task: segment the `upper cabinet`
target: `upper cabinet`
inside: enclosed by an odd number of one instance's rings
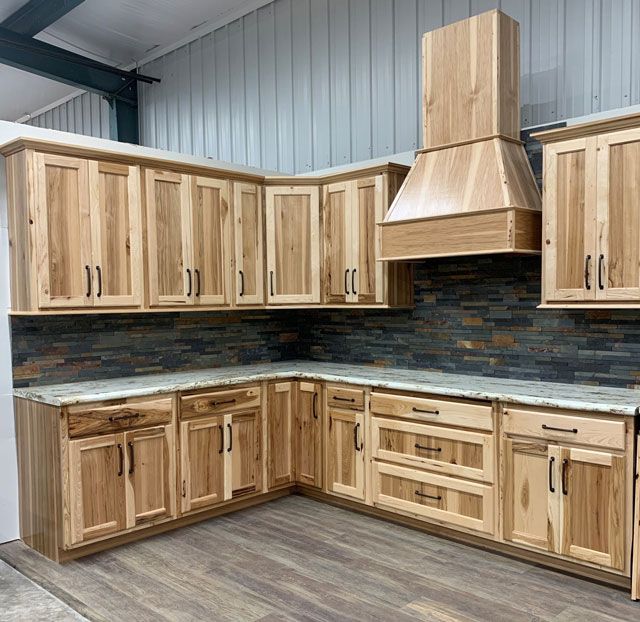
[[[640,207],[637,200],[637,180],[640,175],[640,126],[640,114],[627,117],[555,130],[535,135],[544,143],[545,173],[544,189],[543,304],[553,306],[627,306],[640,304]]]
[[[320,221],[319,190],[317,186],[271,186],[266,188],[266,227],[268,290],[268,303],[275,304],[320,303]]]

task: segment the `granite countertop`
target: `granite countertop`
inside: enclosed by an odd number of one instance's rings
[[[294,378],[346,383],[363,386],[430,393],[438,395],[471,399],[494,400],[533,406],[545,406],[621,415],[637,415],[640,404],[640,390],[507,379],[359,365],[302,361],[281,362],[129,377],[40,386],[13,390],[15,396],[55,406],[64,406],[105,400],[144,396],[276,379]]]

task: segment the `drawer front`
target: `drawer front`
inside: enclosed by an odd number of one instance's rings
[[[397,417],[402,417],[419,421],[479,429],[489,431],[493,431],[492,406],[467,403],[387,394],[374,392],[371,396],[371,410],[372,414]]]
[[[188,419],[205,416],[230,413],[257,407],[261,405],[261,391],[259,386],[247,387],[227,390],[186,395],[181,397],[181,419]]]
[[[570,415],[559,415],[528,409],[519,409],[507,407],[503,412],[503,429],[506,434],[540,438],[566,443],[573,443],[620,450],[625,450],[626,427],[624,420],[618,421],[582,417]]]
[[[425,468],[445,474],[490,482],[494,481],[494,442],[493,435],[428,425],[409,421],[372,417],[372,452],[374,458],[416,467]]]
[[[349,409],[364,410],[364,390],[358,389],[347,388],[329,385],[327,388],[327,402],[330,407],[343,408]]]
[[[449,526],[457,526],[489,534],[494,533],[494,491],[491,485],[458,480],[444,476],[395,465],[374,462],[372,466],[373,478],[373,500],[375,505],[388,509],[404,511],[416,516],[434,520]]]
[[[131,402],[117,405],[103,406],[93,408],[85,406],[71,408],[68,415],[69,437],[77,437],[158,425],[172,422],[173,397],[168,397],[154,400]]]

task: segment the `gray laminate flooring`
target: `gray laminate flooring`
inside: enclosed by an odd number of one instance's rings
[[[422,620],[443,622],[544,620],[570,622],[640,621],[640,603],[633,603],[627,593],[486,552],[298,496],[293,496],[221,517],[63,565],[53,564],[17,541],[0,546],[0,557],[91,620],[157,621],[162,620],[261,621],[290,620],[387,620],[396,622]]]

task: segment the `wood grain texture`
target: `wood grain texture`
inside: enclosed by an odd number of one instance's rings
[[[323,280],[323,302],[344,303],[351,299],[351,285],[350,278],[353,265],[352,212],[352,199],[351,182],[342,182],[325,186],[323,190],[322,218],[323,228],[323,255],[324,259]]]
[[[364,442],[365,426],[364,413],[340,408],[329,404],[326,411],[327,425],[327,488],[331,492],[354,499],[365,500],[365,462]]]
[[[297,386],[295,412],[295,464],[296,482],[315,487],[321,489],[323,482],[323,439],[322,434],[324,418],[323,411],[322,384],[318,383],[298,381]]]
[[[180,399],[180,415],[183,420],[201,416],[230,413],[255,408],[261,405],[261,388],[258,384],[253,386],[213,391],[208,390],[183,393]]]
[[[268,433],[267,452],[268,488],[272,489],[295,481],[293,447],[295,387],[295,382],[273,382],[268,384],[267,395],[267,417]]]
[[[232,437],[229,443],[227,454],[230,466],[227,476],[227,481],[231,491],[230,498],[237,498],[249,494],[262,491],[262,458],[263,454],[262,443],[262,427],[261,404],[252,409],[229,415],[224,419],[232,428],[227,427],[227,431],[232,431]]]

